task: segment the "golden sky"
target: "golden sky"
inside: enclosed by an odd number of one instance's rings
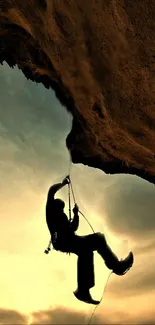
[[[56,182],[60,182],[68,174],[69,166],[69,155],[65,145],[65,139],[71,128],[71,117],[56,99],[52,90],[46,90],[42,85],[38,85],[27,80],[17,68],[12,70],[5,63],[0,69],[0,216],[0,259],[1,263],[0,280],[0,324],[87,324],[95,307],[81,302],[74,297],[73,292],[76,288],[76,269],[77,257],[53,251],[48,256],[43,253],[48,244],[49,234],[45,220],[45,207],[47,192],[50,185]],[[105,287],[105,292],[101,303],[97,308],[91,324],[155,324],[154,300],[155,296],[155,214],[155,190],[153,185],[135,176],[125,175],[107,175],[99,170],[80,165],[72,165],[71,176],[78,205],[96,231],[103,232],[112,248],[119,258],[124,258],[132,249],[135,257],[135,262],[132,269],[122,278],[112,274],[107,285],[107,280],[110,273],[99,256],[95,252],[95,287],[91,291],[94,298],[100,299]],[[91,229],[84,219],[80,217],[79,235],[91,233]],[[66,213],[68,213],[67,186],[56,195],[66,201]]]

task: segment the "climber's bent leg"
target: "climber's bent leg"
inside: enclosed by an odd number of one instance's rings
[[[108,246],[104,235],[98,232],[99,233],[96,233],[84,236],[75,236],[75,241],[73,246],[72,247],[73,250],[78,252],[77,253],[78,255],[83,254],[84,254],[85,251],[85,255],[89,252],[97,251],[102,257],[104,260],[107,267],[111,269],[117,264],[118,264],[119,261],[115,254],[112,251],[109,246]]]
[[[119,261],[117,257],[111,249],[109,245],[107,243],[106,239],[104,235],[100,233],[96,233],[95,236],[95,246],[97,251],[101,256],[104,260],[106,265],[109,269],[113,269],[118,265]]]
[[[96,233],[96,243],[98,240],[98,246],[97,250],[104,260],[107,267],[113,271],[113,273],[117,274],[118,275],[123,275],[132,267],[134,259],[133,254],[132,252],[129,253],[127,257],[123,260],[119,261],[119,260],[108,245],[107,243],[104,235],[100,233]]]
[[[131,251],[125,260],[120,261],[110,248],[107,243],[104,235],[98,232],[98,233],[91,234],[86,236],[75,236],[76,241],[75,239],[76,244],[75,247],[77,247],[79,252],[84,250],[87,251],[97,251],[101,256],[104,260],[106,265],[109,269],[113,270],[114,273],[118,275],[122,275],[124,274],[132,267],[133,263],[133,255]]]
[[[134,259],[133,254],[132,252],[129,253],[127,257],[123,260],[119,261],[119,260],[115,254],[113,252],[107,243],[104,235],[100,233],[95,233],[94,236],[94,248],[96,248],[97,252],[101,255],[104,260],[107,267],[113,271],[113,273],[117,274],[118,275],[123,275],[132,267]]]

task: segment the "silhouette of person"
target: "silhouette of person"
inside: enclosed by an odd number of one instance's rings
[[[55,199],[55,193],[71,181],[70,180],[68,175],[61,183],[55,184],[50,187],[47,198],[46,209],[46,220],[49,231],[51,235],[51,239],[54,249],[63,252],[76,254],[78,256],[77,265],[77,278],[78,286],[74,294],[76,298],[87,303],[97,304],[100,302],[93,299],[90,294],[89,290],[95,285],[94,276],[94,251],[96,251],[100,254],[104,261],[107,267],[112,270],[114,274],[121,275],[125,274],[132,266],[134,260],[132,251],[124,260],[119,261],[116,255],[112,251],[108,245],[105,238],[104,234],[99,232],[92,234],[84,236],[80,236],[75,234],[78,228],[79,224],[78,206],[75,204],[73,211],[74,214],[73,219],[70,223],[67,216],[64,212],[65,203],[60,199]]]

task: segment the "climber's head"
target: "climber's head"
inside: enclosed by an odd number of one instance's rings
[[[55,199],[54,202],[54,206],[56,211],[59,212],[63,212],[65,205],[64,201],[60,199]]]

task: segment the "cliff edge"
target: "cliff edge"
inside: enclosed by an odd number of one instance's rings
[[[79,0],[0,0],[0,63],[6,62],[13,68],[16,64],[28,79],[41,83],[47,88],[53,88],[59,100],[73,115],[72,129],[66,140],[66,145],[70,151],[73,163],[82,163],[100,169],[109,174],[120,173],[135,174],[155,184],[155,21],[154,17],[155,7],[155,0],[91,0],[87,1]]]

